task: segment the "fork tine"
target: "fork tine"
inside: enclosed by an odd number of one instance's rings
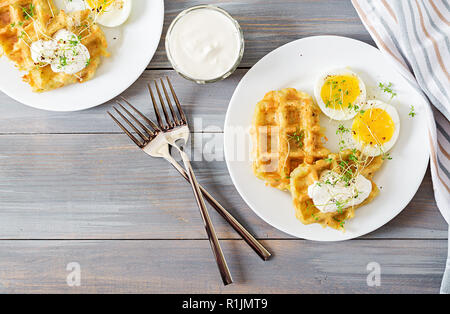
[[[153,106],[157,120],[158,124],[162,130],[167,129],[168,127],[164,125],[158,108],[153,92],[150,84],[148,82],[147,86],[151,96]]]
[[[154,133],[137,119],[134,115],[129,112],[121,103],[117,101],[116,103],[126,112],[128,116],[132,118],[138,125],[152,137],[154,136]]]
[[[109,115],[114,121],[128,136],[136,145],[142,148],[143,146],[138,140],[138,139],[131,134],[114,116],[108,111],[107,113],[109,114]]]
[[[113,108],[128,125],[143,139],[141,140],[147,141],[150,139],[145,135],[130,122],[116,107],[113,107]]]
[[[156,131],[161,131],[160,127],[157,126],[153,121],[148,118],[131,104],[131,103],[127,101],[124,97],[120,96],[121,99],[129,106],[143,119]]]
[[[172,95],[177,107],[182,120],[186,125],[187,123],[187,119],[181,107],[181,105],[175,92],[170,80],[169,81],[169,77],[166,76],[166,79],[169,85],[169,87],[171,91]]]
[[[161,77],[160,82],[164,93],[172,116],[174,120],[176,125],[181,125],[181,124],[176,114],[172,105],[172,103],[169,96],[162,78]]]
[[[173,122],[170,119],[167,112],[165,102],[162,96],[156,80],[155,79],[154,83],[156,87],[157,93],[160,100],[161,107],[162,107],[165,118],[166,121],[169,126],[169,128],[173,128],[174,126]]]

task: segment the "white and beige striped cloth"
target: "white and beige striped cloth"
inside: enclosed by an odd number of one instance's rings
[[[439,208],[448,223],[450,222],[450,78],[450,0],[351,0],[365,26],[384,55],[393,62],[396,67],[412,86],[422,93],[430,105],[424,111],[427,116],[428,126],[431,170],[436,201]],[[440,293],[450,293],[450,245],[449,247],[449,258]]]

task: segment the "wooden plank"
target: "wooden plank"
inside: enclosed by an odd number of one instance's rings
[[[334,0],[323,0],[319,1],[309,0],[280,0],[274,1],[258,0],[236,1],[223,1],[211,0],[207,4],[213,4],[221,7],[228,11],[240,24],[243,30],[246,43],[246,48],[241,67],[252,67],[257,61],[269,52],[291,41],[304,37],[322,35],[336,35],[354,38],[374,45],[373,41],[360,20],[350,1]],[[150,64],[150,68],[171,68],[166,56],[164,45],[165,36],[168,26],[181,11],[189,7],[205,3],[201,1],[166,1],[165,20],[163,34],[157,53]]]
[[[151,158],[141,152],[122,134],[83,134],[45,135],[0,135],[0,239],[138,239],[205,239],[205,233],[190,187],[165,161]],[[244,224],[260,238],[287,238],[288,236],[269,226],[255,215],[244,203],[231,182],[222,154],[222,134],[196,134],[194,145],[195,159],[200,156],[198,152],[214,151],[214,145],[219,154],[216,158],[211,154],[204,154],[204,162],[193,162],[200,182]],[[367,236],[367,238],[447,238],[447,226],[437,209],[434,200],[429,172],[415,198],[400,216],[383,228]],[[221,238],[238,238],[233,231],[217,214],[213,213],[214,223]],[[210,143],[202,147],[201,143]]]
[[[152,71],[145,71],[138,81],[122,94],[145,113],[144,114],[154,117],[146,84],[151,81],[160,77],[169,76],[183,105],[183,109],[189,118],[191,125],[191,130],[198,132],[209,130],[222,131],[225,117],[229,101],[238,83],[247,70],[239,70],[233,75],[224,81],[205,86],[188,81],[180,77],[173,71],[164,71],[154,70]],[[78,112],[48,112],[27,107],[17,102],[0,92],[0,134],[23,133],[84,133],[119,132],[120,130],[107,115],[106,111],[110,109],[115,100],[92,109]]]
[[[235,284],[226,287],[222,285],[207,240],[168,241],[164,240],[142,241],[0,241],[0,293],[210,293],[438,293],[445,265],[447,240],[359,240],[342,243],[320,243],[298,240],[269,240],[264,242],[275,254],[269,262],[263,262],[240,240],[221,241]],[[380,286],[367,286],[368,263],[378,263],[381,271]],[[66,279],[74,268],[66,268],[69,263],[78,263],[81,275],[79,287],[68,287]]]
[[[271,261],[264,264],[216,213],[212,215],[228,261],[236,283],[229,287],[222,287],[190,188],[166,162],[149,158],[135,149],[108,118],[105,112],[111,107],[112,101],[91,110],[73,113],[53,113],[36,110],[21,105],[0,92],[0,293],[28,292],[35,293],[65,292],[70,293],[104,292],[203,293],[312,293],[316,292],[337,293],[438,293],[446,257],[447,225],[436,208],[429,171],[415,197],[399,216],[381,229],[360,239],[343,243],[318,243],[293,239],[266,224],[245,205],[232,184],[223,159],[194,164],[200,181],[252,232],[275,254]],[[240,69],[225,81],[206,86],[200,86],[180,78],[171,68],[166,57],[163,44],[168,25],[181,10],[204,2],[190,1],[167,1],[164,31],[160,46],[147,71],[124,95],[148,114],[152,114],[145,86],[146,82],[164,75],[170,76],[192,122],[202,118],[202,122],[192,125],[197,137],[194,146],[197,152],[204,148],[198,144],[215,138],[218,151],[222,146],[222,135],[209,132],[221,132],[229,100],[238,82],[251,66],[267,53],[290,41],[308,36],[330,34],[352,37],[374,45],[349,1],[334,0],[232,1],[208,1],[226,9],[239,21],[245,33],[246,51]],[[66,285],[67,265],[70,261],[80,263],[82,271],[81,288],[71,288]],[[370,261],[381,264],[381,287],[367,287],[367,265]]]

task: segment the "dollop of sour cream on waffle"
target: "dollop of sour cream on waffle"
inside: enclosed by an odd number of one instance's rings
[[[325,171],[322,175],[319,181],[317,181],[308,187],[308,193],[317,209],[324,213],[337,212],[349,207],[361,204],[369,195],[372,190],[372,182],[360,174],[353,178],[348,183],[341,179],[341,175],[333,171]]]
[[[90,54],[86,46],[82,44],[78,36],[71,32],[64,29],[57,32],[53,37],[48,40],[39,40],[32,43],[30,47],[32,58],[36,65],[41,66],[50,65],[53,72],[63,72],[67,74],[74,74],[79,72],[89,65],[90,59]]]

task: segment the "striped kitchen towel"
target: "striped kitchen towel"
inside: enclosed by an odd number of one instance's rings
[[[427,115],[428,125],[431,170],[436,201],[439,208],[448,223],[450,222],[450,78],[450,0],[351,0],[354,6],[364,24],[381,51],[390,60],[413,87],[423,94],[430,104],[423,112]],[[450,293],[450,260],[449,258],[441,290],[442,293]]]

